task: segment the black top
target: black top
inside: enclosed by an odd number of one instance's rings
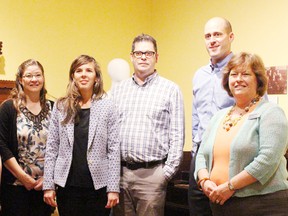
[[[74,126],[74,138],[73,151],[72,162],[67,181],[66,186],[81,187],[90,188],[94,188],[93,183],[93,182],[89,169],[87,159],[88,134],[89,130],[89,126],[90,108],[88,109],[81,109],[78,114],[79,116],[79,120]]]

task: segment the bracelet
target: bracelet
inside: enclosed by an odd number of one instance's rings
[[[200,191],[201,189],[202,191],[201,183],[203,182],[204,183],[206,181],[211,179],[207,177],[200,179],[197,183],[197,185]]]
[[[234,187],[230,181],[228,181],[228,189],[231,191],[236,191],[235,187]]]

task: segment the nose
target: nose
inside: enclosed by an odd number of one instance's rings
[[[38,81],[36,77],[36,75],[32,75],[32,79],[30,80],[34,81]]]
[[[241,81],[242,79],[242,74],[240,73],[238,73],[236,79],[237,81]]]
[[[211,36],[210,40],[210,44],[215,44],[216,40],[217,39],[213,36]]]
[[[142,53],[141,58],[142,59],[144,59],[145,61],[146,57],[146,53]]]
[[[81,77],[85,77],[86,75],[86,71],[82,71],[81,76]]]

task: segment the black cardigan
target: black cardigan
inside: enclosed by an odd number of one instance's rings
[[[17,130],[16,120],[17,118],[17,112],[13,104],[13,100],[11,99],[6,101],[1,105],[0,110],[0,154],[2,159],[2,163],[3,163],[7,160],[13,157],[15,157],[18,162],[18,151]],[[2,173],[2,183],[12,183],[14,182],[16,178],[3,166]],[[54,102],[50,101],[51,105],[52,108],[53,106]]]

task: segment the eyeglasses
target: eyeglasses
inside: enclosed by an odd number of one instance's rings
[[[145,55],[145,57],[149,59],[150,58],[152,58],[155,54],[155,52],[153,51],[148,51],[144,52],[140,51],[136,51],[132,52],[132,53],[134,57],[139,59],[142,58],[143,55]]]
[[[34,75],[30,74],[26,74],[28,75],[23,75],[23,78],[27,78],[28,80],[32,80],[33,78],[34,76],[36,80],[37,79],[38,80],[43,78],[43,75],[41,74],[36,74]]]

